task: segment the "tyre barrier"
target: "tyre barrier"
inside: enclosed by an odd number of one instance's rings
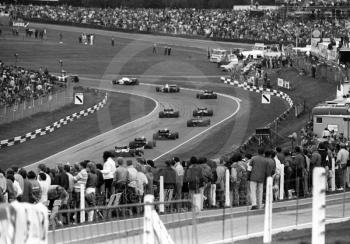
[[[88,108],[72,114],[55,122],[50,125],[43,128],[37,129],[22,136],[17,136],[9,139],[1,140],[0,143],[0,149],[23,143],[29,140],[32,140],[40,136],[42,136],[51,133],[56,130],[67,124],[80,118],[88,116],[90,114],[92,114],[101,109],[102,109],[107,102],[108,96],[106,92],[105,96],[102,101],[101,101],[97,104],[93,106]]]

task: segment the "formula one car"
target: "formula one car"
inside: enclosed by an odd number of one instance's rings
[[[175,93],[180,92],[180,88],[176,85],[172,85],[166,84],[165,85],[156,87],[156,92],[171,93]]]
[[[213,111],[212,109],[204,108],[197,108],[197,109],[193,111],[193,115],[194,117],[199,116],[213,116]]]
[[[113,81],[112,79],[112,84],[115,85],[115,84],[124,85],[138,85],[139,83],[139,82],[137,78],[132,78],[124,77],[118,80],[114,79]]]
[[[112,153],[114,157],[130,157],[141,156],[145,153],[144,152],[142,148],[138,148],[132,149],[130,147],[126,146],[116,146],[114,151]]]
[[[165,110],[159,112],[159,118],[178,118],[179,116],[179,111],[173,111],[175,110],[171,108],[168,108],[164,109]]]
[[[187,127],[197,127],[210,126],[210,119],[203,119],[203,118],[199,116],[194,118],[193,118],[187,121]]]
[[[200,99],[217,99],[217,94],[210,90],[204,90],[203,92],[199,93],[197,93],[196,97]]]
[[[146,141],[148,140],[144,137],[138,137],[133,140],[135,141],[131,141],[129,144],[129,148],[132,149],[142,148],[145,149],[151,149],[155,147],[156,146],[156,142],[154,141]]]
[[[166,129],[161,129],[157,131],[157,132],[153,134],[153,139],[156,140],[174,140],[179,138],[179,133],[177,132],[172,132],[168,129],[164,128]]]

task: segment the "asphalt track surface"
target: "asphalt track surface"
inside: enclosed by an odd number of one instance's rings
[[[167,128],[173,131],[179,132],[179,139],[175,140],[167,140],[157,141],[157,146],[153,149],[148,149],[144,151],[145,153],[144,157],[148,159],[160,159],[168,153],[188,144],[195,143],[196,138],[204,135],[208,131],[234,116],[240,109],[239,99],[226,95],[219,95],[217,99],[209,100],[197,99],[196,94],[200,90],[185,89],[181,89],[180,93],[156,93],[154,85],[144,84],[137,86],[121,86],[117,85],[113,86],[109,79],[102,82],[98,87],[107,91],[116,91],[141,96],[152,99],[156,102],[156,106],[150,114],[130,122],[112,130],[83,142],[31,165],[28,168],[36,167],[38,163],[44,163],[48,165],[53,165],[59,162],[68,162],[73,163],[78,162],[87,158],[94,161],[99,161],[103,151],[111,150],[116,146],[122,146],[126,145],[136,137],[144,136],[148,139],[152,139],[153,133],[162,128]],[[186,123],[188,119],[192,118],[192,111],[198,107],[207,107],[213,109],[214,116],[210,117],[211,121],[210,127],[187,127]],[[180,118],[166,118],[162,119],[158,118],[158,113],[165,108],[172,108],[180,111]],[[98,116],[102,123],[109,118],[108,114]],[[86,79],[86,83],[91,82],[96,82],[102,80]],[[90,88],[95,86],[91,83]]]

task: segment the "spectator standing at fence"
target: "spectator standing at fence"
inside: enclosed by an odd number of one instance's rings
[[[303,154],[305,161],[305,167],[303,175],[304,187],[304,195],[307,196],[310,194],[310,186],[311,188],[310,181],[310,168],[311,162],[310,155],[309,151],[305,148],[303,150]]]
[[[174,192],[175,192],[176,180],[176,172],[173,167],[174,166],[174,162],[171,160],[167,160],[165,163],[165,167],[159,170],[159,176],[163,176],[164,186],[165,193],[164,194],[168,193],[168,200],[172,200]]]
[[[123,192],[126,190],[128,178],[128,170],[126,166],[126,164],[123,158],[122,157],[118,157],[117,160],[118,167],[117,167],[114,175],[114,179],[113,183],[115,190],[116,193]]]
[[[176,191],[175,189],[176,195],[176,199],[178,200],[182,199],[182,192],[184,177],[184,169],[181,163],[179,158],[178,157],[174,157],[173,159],[174,163],[174,167],[176,174]]]
[[[137,192],[137,194],[139,198],[139,201],[142,203],[145,190],[145,186],[148,184],[148,180],[144,172],[143,171],[143,166],[142,168],[141,164],[137,164],[135,168],[137,171],[136,179],[137,183],[137,188],[136,186]]]
[[[219,200],[218,204],[223,206],[224,204],[224,196],[225,186],[226,172],[227,168],[223,159],[221,158],[219,159],[218,159],[216,163],[217,163],[216,171],[217,177],[216,187],[217,189],[217,199]]]
[[[337,153],[336,164],[336,176],[337,174],[336,181],[337,185],[336,183],[338,189],[345,189],[346,179],[346,171],[347,163],[349,159],[349,152],[350,151],[346,150],[346,145],[343,143],[341,143],[339,152]]]
[[[145,187],[145,194],[150,194],[154,195],[154,191],[153,187],[154,183],[154,175],[153,175],[151,166],[150,166],[147,164],[145,168],[145,174],[147,178],[148,183],[147,184]]]
[[[58,164],[57,167],[58,172],[55,176],[52,183],[54,185],[59,185],[61,186],[67,191],[69,187],[69,179],[67,174],[66,173],[62,164]]]
[[[64,166],[64,170],[68,178],[68,187],[67,192],[69,195],[69,199],[72,199],[72,197],[74,186],[74,178],[72,174],[71,173],[71,169],[70,165],[66,164]]]
[[[116,172],[116,165],[113,159],[112,160],[112,155],[110,152],[106,151],[103,154],[103,159],[104,163],[103,165],[103,169],[101,172],[103,175],[105,187],[106,195],[106,197],[108,200],[112,193],[112,186],[115,170]]]
[[[21,189],[22,194],[23,193],[23,189],[24,185],[23,178],[19,173],[19,168],[17,166],[13,166],[12,169],[14,171],[14,175],[15,181],[17,181]],[[18,199],[19,200],[21,196],[19,196]]]
[[[51,178],[49,174],[47,172],[48,167],[45,166],[45,164],[39,164],[38,167],[38,173],[43,172],[46,176],[46,180],[48,185],[51,185]]]
[[[7,184],[7,180],[5,176],[5,174],[0,168],[0,203],[1,203],[5,202],[5,198],[4,195],[6,194]]]
[[[31,190],[32,194],[30,195],[29,202],[32,203],[37,203],[40,201],[42,192],[40,185],[37,180],[36,177],[36,175],[34,171],[29,171],[28,174],[28,181],[30,182],[31,186]]]
[[[91,208],[96,206],[96,194],[97,180],[96,167],[95,163],[91,162],[90,161],[87,165],[87,170],[88,176],[86,184],[85,197],[87,206]],[[88,210],[88,221],[91,222],[93,221],[94,215],[94,210],[90,210],[89,212]]]
[[[296,147],[295,148],[295,153],[293,169],[293,178],[295,178],[295,188],[297,195],[297,197],[304,196],[305,192],[304,191],[304,183],[303,178],[306,164],[304,155],[303,155],[300,147],[298,146]]]
[[[84,189],[86,188],[86,183],[88,178],[88,174],[86,169],[88,161],[87,160],[80,162],[78,165],[79,172],[74,176],[74,180],[75,184],[74,185],[74,190],[73,199],[77,205],[74,206],[79,208],[80,200],[81,185],[83,185]]]
[[[204,178],[201,167],[198,165],[198,161],[196,157],[192,156],[190,160],[190,164],[188,170],[186,171],[185,178],[185,182],[188,182],[189,194],[190,199],[192,199],[192,198],[195,193],[199,193],[199,189],[203,186]]]
[[[251,165],[252,169],[250,179],[250,190],[251,192],[252,210],[260,209],[262,207],[263,185],[267,177],[271,175],[271,170],[268,162],[264,156],[264,149],[259,147],[258,151],[258,155],[252,157],[251,161]]]
[[[50,185],[47,184],[46,178],[46,174],[42,172],[41,171],[38,175],[38,182],[40,186],[42,192],[41,197],[39,201],[41,203],[45,205],[46,206],[48,206],[49,202],[48,201],[48,192]]]

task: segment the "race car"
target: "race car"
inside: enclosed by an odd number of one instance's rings
[[[193,115],[194,117],[201,116],[213,116],[213,111],[212,109],[204,108],[197,108],[197,109],[193,111]]]
[[[172,132],[168,129],[164,128],[166,129],[161,129],[157,131],[157,132],[153,134],[153,139],[156,140],[174,140],[179,138],[179,133],[177,132]]]
[[[124,78],[122,78],[118,80],[114,79],[113,81],[112,79],[112,84],[127,85],[138,85],[139,83],[138,79],[136,78],[122,77]]]
[[[208,119],[203,119],[202,117],[198,116],[196,117],[191,119],[187,121],[187,127],[195,127],[210,126],[210,119],[206,118]]]
[[[152,140],[153,141],[146,141],[148,140],[144,137],[138,137],[133,140],[135,141],[131,141],[129,144],[129,148],[132,149],[142,148],[145,149],[151,149],[155,147],[156,146],[156,142]]]
[[[204,90],[203,92],[199,93],[197,93],[196,97],[199,99],[217,99],[217,94],[210,90]]]
[[[166,84],[162,86],[157,86],[156,88],[156,92],[171,93],[175,93],[180,92],[180,88],[176,85],[172,85]]]
[[[164,109],[165,110],[159,112],[159,118],[178,118],[179,116],[179,111],[173,111],[175,110],[171,108],[168,108]]]
[[[126,146],[116,146],[114,151],[112,151],[112,155],[115,157],[130,157],[141,156],[145,153],[144,152],[142,148],[138,148],[132,149],[130,147]]]

